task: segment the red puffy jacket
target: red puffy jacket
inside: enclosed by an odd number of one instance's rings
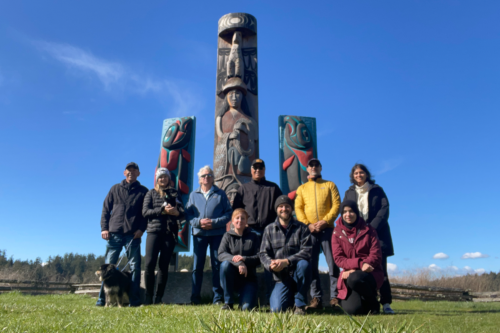
[[[382,267],[382,253],[377,234],[374,228],[370,226],[360,217],[357,226],[350,230],[343,225],[342,217],[339,217],[336,222],[336,226],[332,235],[332,254],[336,265],[344,270],[360,270],[365,262],[374,268],[373,275],[377,284],[379,290],[384,280],[384,275]],[[338,293],[337,299],[346,299],[348,290],[341,273],[337,283]]]

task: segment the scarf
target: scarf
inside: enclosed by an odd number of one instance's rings
[[[358,199],[357,203],[361,216],[365,221],[368,219],[369,211],[368,194],[373,185],[368,182],[366,182],[361,186],[355,185],[355,189],[358,195]]]

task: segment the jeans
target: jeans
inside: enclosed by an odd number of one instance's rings
[[[307,294],[311,281],[311,271],[309,263],[305,260],[300,260],[297,264],[293,275],[280,282],[276,283],[271,295],[270,302],[271,312],[278,312],[285,311],[293,306],[294,303],[296,307],[305,307],[307,299]]]
[[[198,305],[201,301],[201,292],[203,277],[203,269],[205,264],[207,249],[210,245],[210,255],[212,270],[212,283],[213,287],[212,289],[214,294],[213,303],[222,302],[223,300],[223,291],[220,285],[220,276],[219,267],[220,263],[218,260],[218,251],[223,235],[218,235],[214,236],[193,236],[193,248],[194,262],[192,276],[192,287],[191,302]]]
[[[170,261],[176,244],[175,235],[170,232],[149,233],[148,231],[146,242],[145,266],[145,282],[146,290],[149,300],[152,300],[156,304],[161,303],[164,293],[168,278],[168,270]],[[156,294],[154,294],[155,286],[155,270],[159,256],[160,258],[158,263],[159,269],[157,279],[157,283]]]
[[[350,274],[346,281],[346,284],[348,288],[348,293],[346,299],[340,301],[340,305],[349,315],[365,315],[369,312],[380,311],[380,305],[377,299],[377,289],[376,282],[372,274],[359,270],[357,270]]]
[[[317,297],[321,302],[323,294],[319,274],[319,257],[322,247],[329,270],[330,286],[330,299],[336,298],[338,294],[337,283],[340,271],[337,265],[335,264],[332,253],[331,240],[333,232],[333,228],[327,228],[318,233],[311,233],[312,249],[311,266],[312,276],[312,280],[310,293],[312,298]]]
[[[221,262],[220,275],[221,284],[224,292],[224,304],[234,304],[233,297],[235,289],[239,295],[239,305],[241,310],[251,310],[257,306],[257,295],[258,289],[257,282],[250,280],[243,275],[240,275],[238,267],[232,264],[228,261]]]
[[[264,277],[266,289],[266,298],[265,302],[261,302],[260,306],[270,303],[271,294],[274,288],[276,282],[274,280],[272,272],[271,272],[266,269],[264,269]],[[258,230],[252,229],[252,231],[258,235],[260,239],[261,240],[262,240],[263,232],[265,230]]]
[[[141,239],[139,238],[132,240],[135,235],[132,234],[109,233],[110,237],[107,241],[105,257],[105,264],[116,264],[118,260],[122,248],[126,248],[131,241],[132,243],[126,253],[127,259],[129,264],[129,268],[132,273],[132,278],[131,289],[129,295],[130,306],[137,306],[141,304],[140,295],[141,265],[141,256],[140,249]],[[96,305],[105,305],[105,295],[102,283],[101,287]],[[123,261],[120,263],[123,268]]]
[[[380,289],[380,303],[383,304],[391,304],[392,302],[392,293],[388,276],[387,269],[387,257],[383,255],[382,258],[382,264],[384,272],[384,281]]]

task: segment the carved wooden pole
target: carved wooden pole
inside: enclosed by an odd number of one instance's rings
[[[215,184],[225,191],[231,201],[240,185],[251,180],[251,162],[259,156],[258,105],[257,47],[257,21],[252,15],[243,13],[231,13],[223,16],[219,21],[218,32],[218,50],[215,125],[214,162]]]

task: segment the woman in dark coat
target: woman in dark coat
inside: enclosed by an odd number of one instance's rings
[[[146,268],[145,268],[146,304],[161,303],[168,278],[168,267],[175,247],[177,243],[177,236],[179,228],[179,223],[184,217],[184,209],[178,191],[171,186],[169,170],[165,168],[159,168],[156,173],[156,181],[155,188],[149,191],[145,197],[143,207],[143,215],[147,220],[147,232],[145,262]],[[159,268],[157,282],[156,294],[153,295],[155,287],[155,269],[159,254],[160,258],[158,264]]]
[[[376,231],[363,220],[358,210],[356,202],[346,199],[341,205],[341,215],[336,222],[336,226],[332,235],[332,252],[335,263],[343,270],[337,284],[340,306],[350,315],[358,315],[370,313],[379,313],[380,305],[377,299],[377,291],[381,286],[384,280],[384,274],[382,268],[382,254]]]
[[[376,230],[379,238],[382,251],[382,264],[385,276],[383,285],[380,290],[381,297],[380,301],[383,306],[384,313],[389,314],[394,313],[390,305],[392,302],[392,297],[390,285],[387,272],[387,257],[394,255],[393,243],[390,228],[388,221],[389,215],[389,203],[384,190],[371,179],[371,174],[365,165],[361,164],[355,164],[350,173],[350,180],[353,185],[345,192],[344,200],[351,200],[357,203],[360,215],[366,222]]]

